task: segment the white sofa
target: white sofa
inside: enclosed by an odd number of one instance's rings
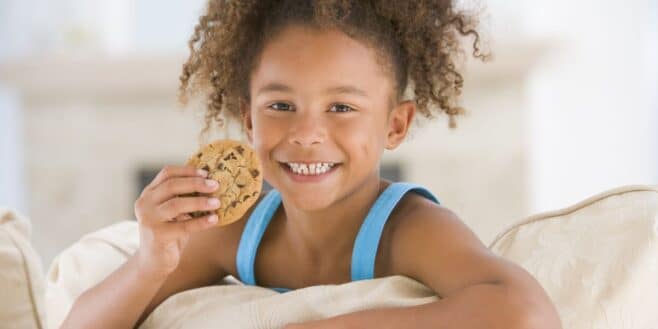
[[[494,253],[520,264],[537,278],[558,308],[565,329],[607,328],[614,329],[658,329],[658,198],[658,186],[624,186],[595,195],[570,207],[532,216],[501,232],[489,247]],[[171,297],[158,307],[143,324],[141,328],[222,328],[279,328],[285,323],[311,320],[369,308],[418,305],[438,299],[430,289],[402,275],[337,285],[316,286],[281,294],[262,288],[243,285],[232,277],[225,278],[225,284],[185,291]],[[0,209],[0,289],[0,327],[23,328],[55,328],[61,323],[76,297],[83,291],[101,280],[124,261],[138,246],[137,225],[130,221],[120,222],[84,236],[79,241],[60,253],[50,265],[45,279],[37,256],[29,244],[29,226],[26,219],[11,211]]]

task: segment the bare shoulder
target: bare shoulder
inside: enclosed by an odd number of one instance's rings
[[[494,282],[498,280],[497,274],[502,271],[491,271],[505,266],[501,260],[491,253],[471,229],[460,219],[454,211],[442,205],[437,204],[415,193],[408,193],[405,197],[394,229],[391,234],[391,245],[395,246],[391,252],[391,271],[396,275],[404,275],[420,282],[431,288],[440,295],[445,297],[469,285],[486,282]]]
[[[474,236],[470,230],[453,211],[446,207],[436,203],[416,193],[411,192],[405,194],[394,210],[389,221],[391,228],[391,239],[398,241],[412,239],[424,229],[431,227],[434,229],[432,234],[442,234],[447,233],[451,230],[457,230],[458,235],[473,238]]]
[[[222,271],[222,276],[219,280],[223,279],[224,276],[229,275],[235,276],[237,272],[236,263],[235,261],[240,240],[248,219],[265,195],[265,193],[262,193],[257,200],[245,213],[240,220],[234,222],[228,225],[217,227],[213,229],[213,240],[217,243],[214,252],[215,259]]]
[[[239,241],[248,218],[262,197],[262,194],[257,201],[243,214],[241,219],[227,225],[213,227],[207,230],[197,232],[192,235],[185,249],[181,258],[182,265],[180,273],[174,273],[173,277],[178,277],[186,276],[184,269],[188,268],[197,273],[205,272],[206,276],[204,281],[196,284],[219,284],[225,276],[230,275],[235,272],[235,258]]]

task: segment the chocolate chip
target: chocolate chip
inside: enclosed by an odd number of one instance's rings
[[[250,173],[254,179],[255,178],[258,177],[259,173],[260,172],[256,169],[250,169]]]
[[[209,171],[210,169],[208,165],[205,165],[202,169],[206,170],[204,171]]]
[[[237,160],[237,159],[234,154],[234,153],[231,152],[231,153],[226,156],[223,160],[227,161],[231,159]]]
[[[239,202],[235,201],[233,201],[229,204],[231,205],[229,206],[234,208],[237,204]]]
[[[244,148],[241,146],[237,146],[235,149],[242,155],[244,152]]]
[[[225,170],[225,166],[224,163],[220,163],[222,162],[219,163],[217,168],[220,170]]]
[[[243,202],[250,198],[250,195],[245,195],[243,198],[242,202],[243,200]]]

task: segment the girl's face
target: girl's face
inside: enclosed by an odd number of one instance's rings
[[[265,179],[296,207],[308,210],[323,208],[349,195],[369,180],[379,180],[379,160],[384,148],[393,144],[397,145],[396,132],[391,130],[388,113],[393,90],[392,79],[377,62],[374,51],[337,30],[316,30],[299,26],[291,26],[281,31],[276,38],[267,43],[251,76],[249,109],[243,109],[243,118],[248,137],[262,161]],[[328,172],[315,176],[306,176],[293,173],[289,163],[309,163],[335,163]]]

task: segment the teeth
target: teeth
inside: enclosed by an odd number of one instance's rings
[[[334,163],[312,163],[308,165],[301,163],[286,163],[291,169],[294,173],[301,175],[317,175],[325,173],[335,165]]]

